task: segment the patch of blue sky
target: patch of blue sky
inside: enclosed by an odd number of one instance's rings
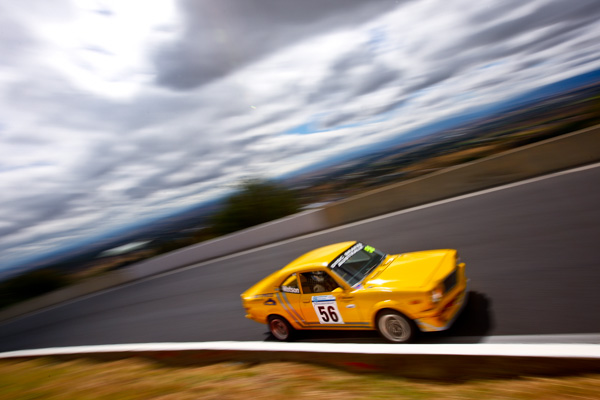
[[[314,121],[310,121],[310,122],[305,123],[290,129],[284,132],[284,134],[301,134],[299,135],[311,134],[319,132],[318,128],[315,122]]]
[[[488,69],[499,66],[505,64],[505,61],[503,60],[498,60],[500,61],[496,61],[488,63],[478,68],[479,69]]]
[[[371,29],[367,32],[368,36],[366,40],[366,47],[371,53],[376,54],[380,54],[387,53],[404,46],[404,42],[401,40],[390,40],[388,32],[386,26],[380,26]]]
[[[406,104],[406,102],[402,101],[404,102],[400,102],[393,107],[387,110],[376,115],[372,118],[371,119],[370,123],[377,123],[386,121],[390,119],[402,109]]]
[[[321,114],[317,117],[315,117],[310,121],[292,128],[282,133],[284,134],[295,135],[303,135],[321,133],[329,132],[344,129],[352,128],[382,122],[389,119],[403,105],[400,105],[390,110],[359,121],[332,126],[323,127],[319,124],[319,120],[326,114]]]
[[[387,33],[383,27],[377,27],[369,30],[369,37],[367,41],[367,45],[372,52],[376,52],[380,51],[384,49],[387,43]]]
[[[459,93],[453,97],[453,102],[456,103],[467,101],[476,98],[476,95],[474,91],[465,91],[460,93]]]
[[[355,127],[371,123],[371,121],[367,120],[365,121],[361,121],[349,124],[338,125],[325,128],[319,127],[318,121],[311,121],[301,125],[294,127],[289,130],[284,132],[284,134],[298,134],[302,135],[320,133],[328,132],[337,130],[347,128]]]
[[[426,94],[432,91],[432,90],[436,85],[432,86],[429,86],[410,93],[410,94],[407,95],[407,100],[412,100],[421,97]]]

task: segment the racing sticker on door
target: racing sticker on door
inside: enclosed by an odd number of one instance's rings
[[[321,324],[344,324],[344,322],[338,308],[335,296],[331,295],[324,295],[322,296],[312,296],[312,304],[314,308],[316,314]]]

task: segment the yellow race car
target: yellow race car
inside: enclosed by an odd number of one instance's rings
[[[390,255],[386,254],[360,242],[353,241],[334,244],[316,249],[301,256],[280,270],[263,279],[241,294],[242,302],[247,318],[268,325],[273,336],[280,340],[291,340],[295,330],[315,329],[376,330],[387,340],[396,343],[410,342],[419,331],[440,331],[449,328],[465,304],[467,281],[465,274],[465,264],[461,262],[456,250],[449,249],[424,251]]]

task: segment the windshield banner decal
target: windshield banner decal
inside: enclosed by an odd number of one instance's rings
[[[339,256],[328,266],[332,269],[333,269],[339,266],[340,266],[356,253],[364,248],[363,244],[359,242],[354,245]]]

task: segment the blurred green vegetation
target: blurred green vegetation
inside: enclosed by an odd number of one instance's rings
[[[225,201],[223,208],[212,217],[208,226],[198,230],[190,237],[175,239],[152,246],[156,255],[169,252],[197,243],[212,239],[220,236],[287,216],[296,213],[301,209],[295,192],[273,182],[257,179],[248,179],[239,184],[236,192]]]
[[[223,209],[213,217],[212,229],[216,234],[221,235],[233,232],[274,220],[299,212],[300,206],[294,192],[273,182],[255,179],[243,181],[236,193],[228,198]]]
[[[60,271],[52,269],[41,269],[27,272],[23,274],[7,280],[0,283],[0,308],[6,307],[13,304],[65,287],[71,283],[71,279],[64,273]]]

